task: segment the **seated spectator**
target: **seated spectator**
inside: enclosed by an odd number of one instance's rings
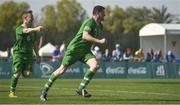
[[[146,61],[147,62],[151,62],[153,58],[154,54],[154,52],[152,48],[150,48],[147,53],[146,58],[145,62]]]
[[[112,60],[115,61],[122,61],[122,57],[123,53],[120,49],[120,45],[118,44],[115,45],[115,50],[113,50],[112,55]]]
[[[129,62],[133,61],[133,57],[132,50],[129,48],[127,48],[123,55],[123,60],[125,61],[129,61]]]
[[[111,54],[109,50],[110,49],[105,49],[105,51],[103,55],[103,60],[106,61],[110,61],[111,59]]]
[[[59,48],[57,45],[55,46],[56,48],[52,53],[52,60],[53,62],[58,61],[59,61],[60,57],[60,53]]]
[[[167,56],[166,54],[166,58],[167,62],[171,62],[171,63],[176,61],[175,56],[172,52],[173,51],[168,51]]]
[[[143,62],[144,58],[144,56],[143,49],[141,48],[135,52],[134,61],[139,62]]]

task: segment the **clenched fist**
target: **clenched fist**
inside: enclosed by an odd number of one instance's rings
[[[100,40],[100,44],[105,44],[106,43],[106,39],[104,38]]]

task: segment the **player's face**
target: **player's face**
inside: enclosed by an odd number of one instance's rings
[[[33,21],[33,17],[32,14],[29,13],[29,15],[28,13],[26,19],[25,17],[25,22],[27,25],[31,25]]]
[[[102,21],[104,20],[105,13],[106,12],[102,11],[98,13],[99,17],[99,20]]]

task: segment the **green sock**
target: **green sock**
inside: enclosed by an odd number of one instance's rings
[[[95,73],[89,70],[87,70],[84,76],[84,78],[80,84],[79,88],[77,89],[81,90],[85,88],[88,84],[92,78],[95,74]]]
[[[17,83],[18,83],[18,78],[13,75],[11,79],[10,91],[15,92]]]
[[[59,77],[57,76],[56,76],[53,74],[52,74],[49,79],[47,83],[45,85],[43,89],[44,92],[48,92],[49,89],[57,78]]]

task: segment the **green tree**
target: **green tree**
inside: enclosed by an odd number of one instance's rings
[[[63,41],[66,40],[64,41],[68,42],[78,30],[82,22],[87,16],[86,12],[81,6],[81,5],[74,0],[60,0],[62,1],[58,1],[56,5],[48,5],[44,7],[43,6],[42,12],[43,14],[41,19],[41,23],[45,28],[46,33],[45,31],[46,36],[44,38],[44,42],[51,42],[54,44],[59,44]]]
[[[152,22],[151,21],[150,17],[149,19],[151,12],[151,10],[145,7],[139,8],[130,7],[126,9],[126,17],[123,22],[124,32],[124,33],[133,32],[138,32],[142,27],[148,23]]]
[[[66,32],[72,30],[70,31],[74,31],[78,29],[81,23],[84,19],[85,15],[84,13],[85,11],[81,6],[79,3],[74,0],[60,0],[62,1],[58,1],[57,6],[57,14],[58,18],[57,19],[57,28],[59,32]]]
[[[0,6],[0,31],[6,31],[4,32],[12,31],[14,30],[17,24],[19,24],[19,21],[20,15],[22,12],[23,11],[29,9],[29,5],[26,3],[25,2],[17,3],[13,1],[7,1],[3,2]]]
[[[140,28],[141,29],[146,24],[151,22],[151,19],[149,18],[151,14],[151,10],[145,7],[139,8],[130,7],[126,9],[125,10],[117,6],[115,6],[115,8],[106,7],[106,15],[104,23],[105,33],[106,34],[108,34],[112,37],[108,39],[112,48],[113,48],[116,43],[120,43],[123,48],[128,47],[130,47],[136,49],[139,47],[139,38],[138,33]]]
[[[20,14],[21,16],[22,11],[28,10],[29,9],[29,5],[25,2],[19,2],[19,3],[12,1],[5,1],[1,4],[0,5],[0,50],[6,50],[7,48],[11,48],[15,38],[15,30],[16,26],[20,24],[21,23],[20,18],[21,20]]]
[[[139,48],[139,35],[138,33],[141,28],[145,25],[151,22],[151,19],[149,17],[151,13],[151,10],[145,7],[140,8],[128,7],[126,10],[125,14],[123,14],[127,17],[123,20],[123,24],[124,30],[123,35],[122,39],[123,38],[122,42],[124,47],[129,47],[135,49],[135,50]]]
[[[108,32],[113,33],[111,34],[116,33],[118,33],[123,31],[124,29],[122,25],[122,23],[124,19],[124,10],[121,8],[117,6],[116,5],[114,9],[109,8],[111,7],[106,7],[105,11],[106,9],[106,12],[105,21],[103,22],[105,30]]]
[[[104,48],[109,48],[111,50],[113,49],[115,44],[117,43],[122,44],[122,34],[124,30],[124,29],[122,24],[125,16],[124,15],[124,10],[120,7],[116,6],[113,8],[112,8],[109,6],[107,6],[105,10],[105,15],[106,13],[105,19],[103,23],[104,28],[103,35],[103,36],[107,38],[108,42],[108,45],[106,46],[101,46]]]
[[[171,23],[173,21],[171,17],[173,16],[171,14],[167,12],[168,8],[163,5],[160,9],[154,8],[153,6],[152,11],[152,16],[151,17],[153,22],[160,23]]]
[[[56,25],[57,15],[56,17],[55,7],[52,5],[46,5],[46,6],[42,8],[43,17],[41,21],[42,21],[42,25],[46,28],[44,29],[47,29],[53,32],[57,31]]]

